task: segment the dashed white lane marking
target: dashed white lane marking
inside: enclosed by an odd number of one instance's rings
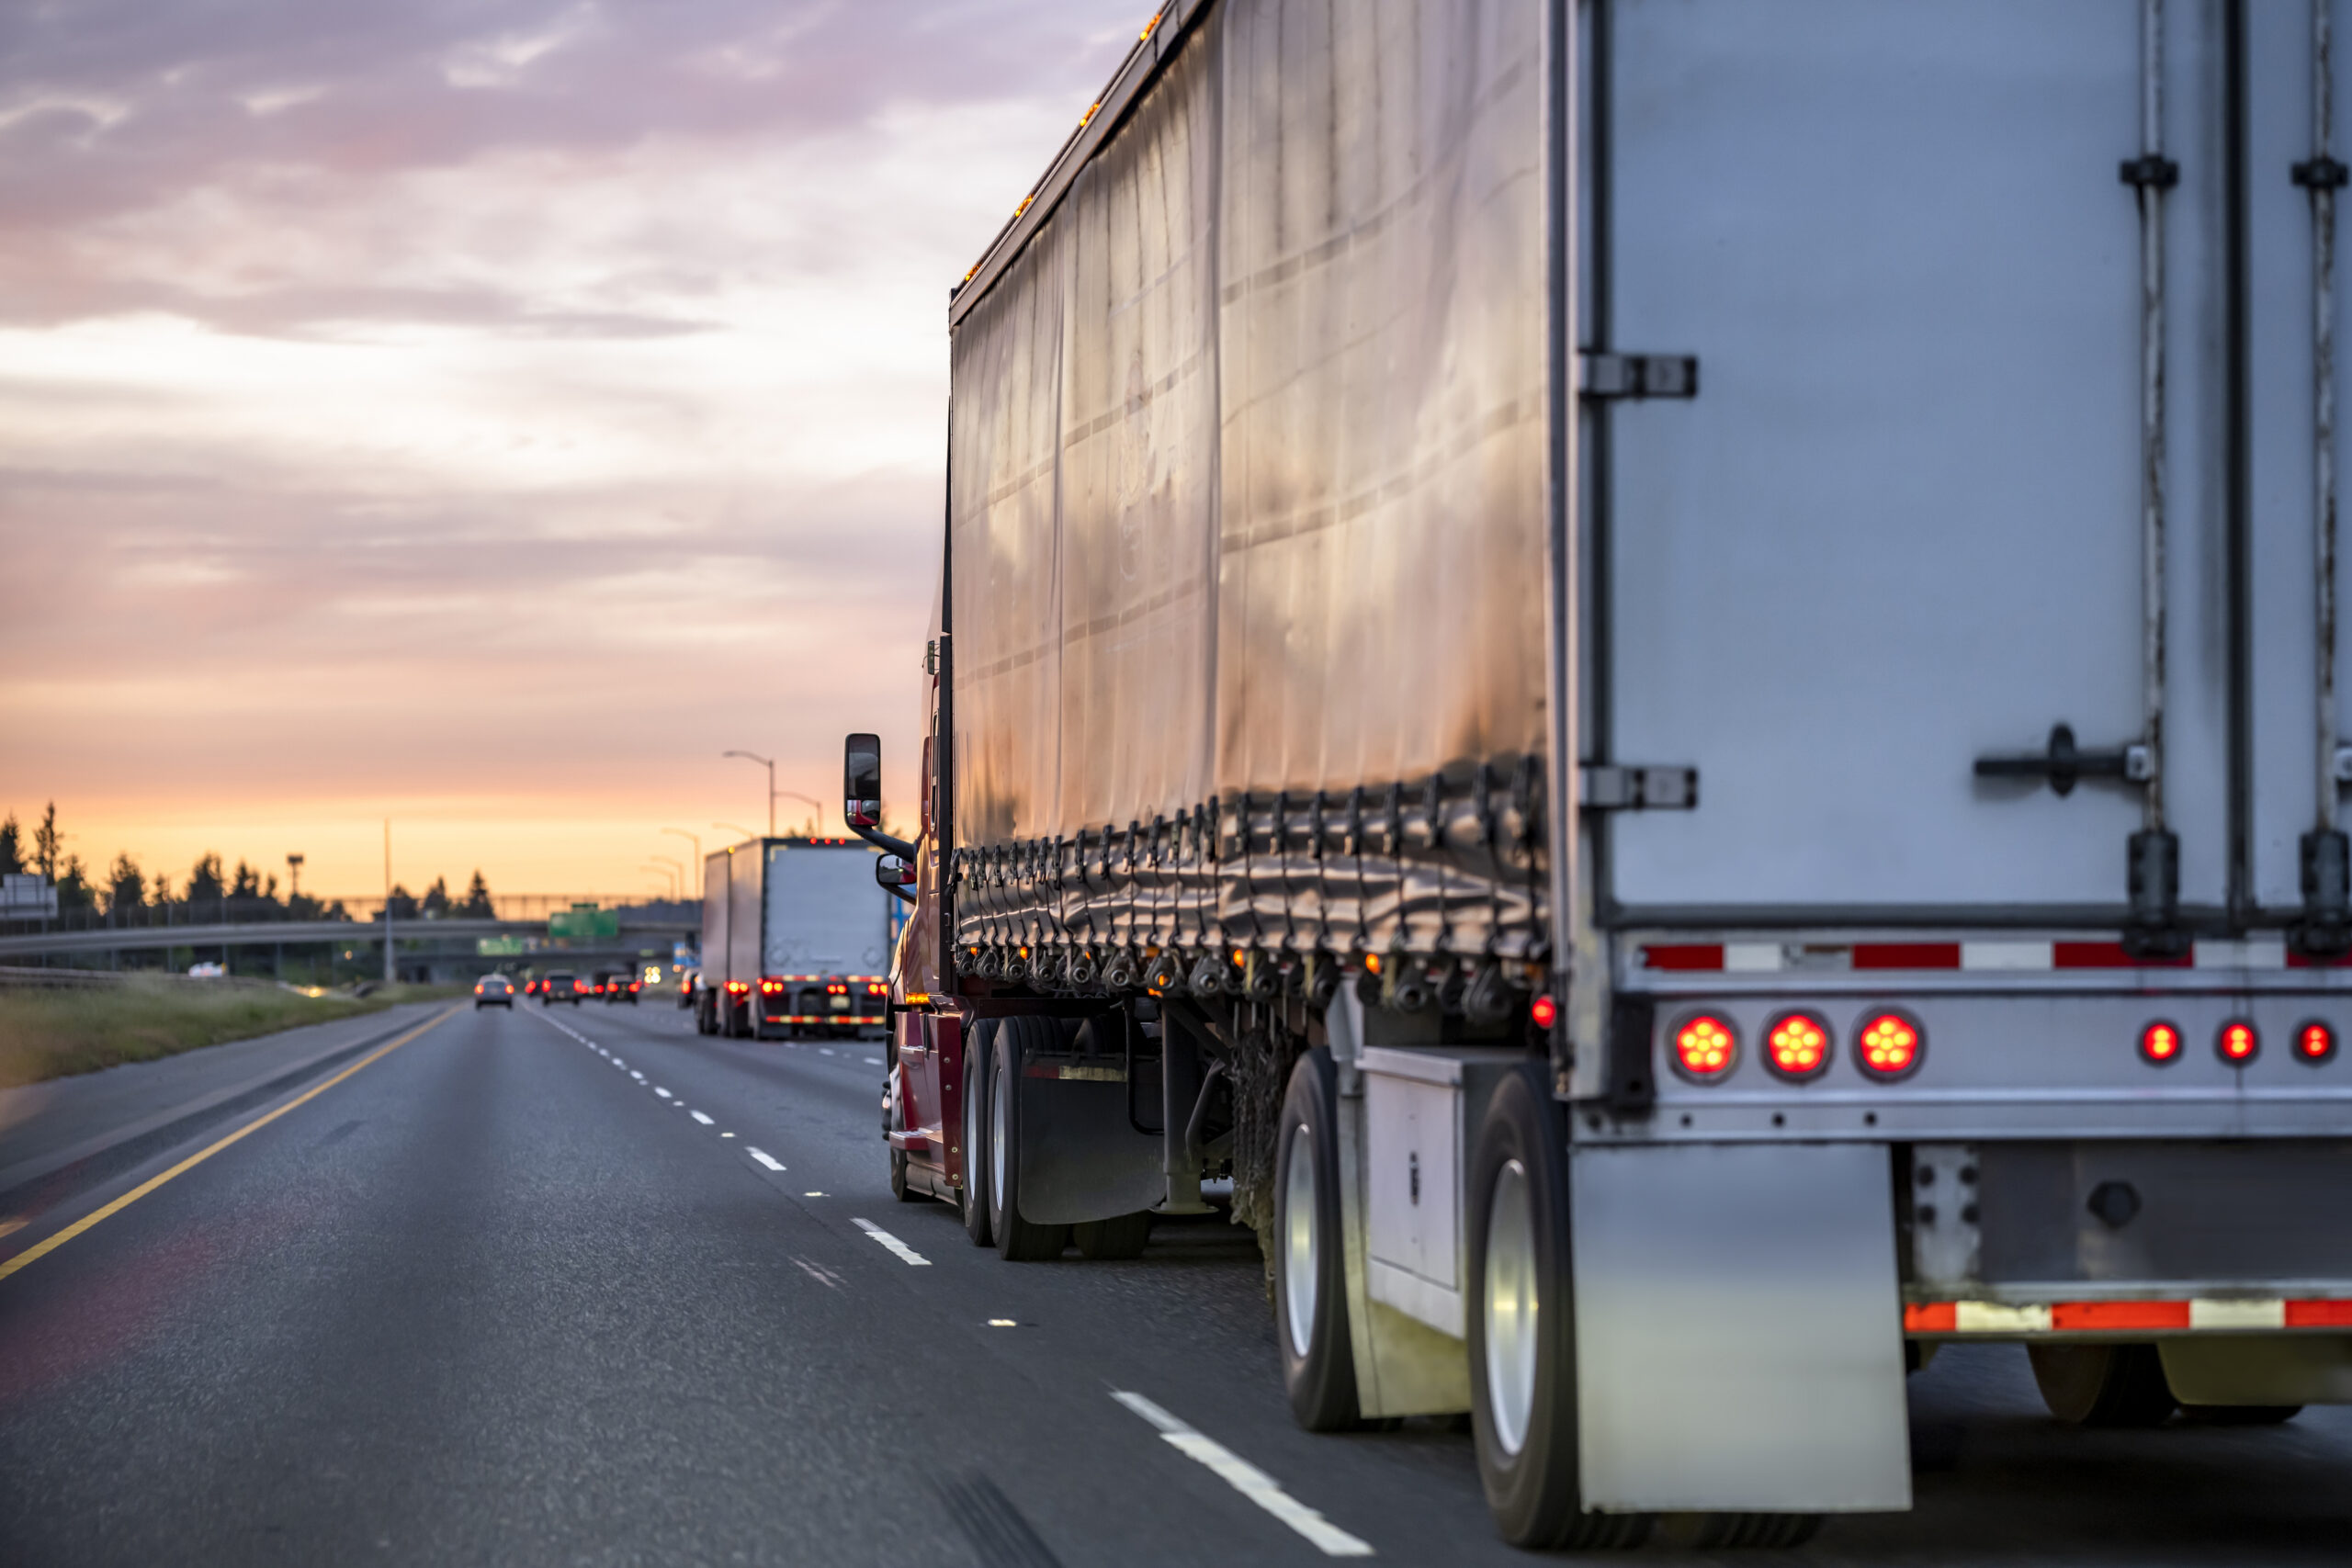
[[[663,1088],[655,1085],[654,1092],[660,1097],[665,1100],[669,1100],[673,1098],[670,1091]]]
[[[819,1047],[821,1054],[831,1056],[836,1054],[832,1048],[827,1047]]]
[[[831,1289],[842,1290],[842,1281],[829,1270],[796,1256],[791,1260],[807,1274]]]
[[[746,1145],[745,1152],[761,1165],[772,1171],[784,1171],[786,1168],[762,1150],[756,1147]]]
[[[720,1134],[721,1138],[731,1139],[737,1136],[731,1132],[727,1132]]]
[[[913,1250],[898,1238],[865,1219],[853,1217],[853,1222],[875,1240],[910,1266],[930,1266],[930,1260]]]
[[[713,1118],[698,1111],[693,1111],[689,1113],[696,1122],[706,1126],[715,1125]]]
[[[1164,1440],[1212,1471],[1249,1499],[1333,1557],[1362,1557],[1374,1555],[1374,1549],[1367,1542],[1331,1524],[1318,1512],[1291,1497],[1273,1478],[1139,1393],[1114,1390],[1112,1397],[1159,1428]]]
[[[865,1065],[876,1066],[884,1065],[882,1059],[877,1057],[868,1057],[864,1059]]]

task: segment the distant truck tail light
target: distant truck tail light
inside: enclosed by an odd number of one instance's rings
[[[1775,1074],[1786,1079],[1802,1080],[1816,1077],[1827,1067],[1831,1054],[1831,1041],[1827,1024],[1806,1011],[1793,1011],[1781,1015],[1770,1026],[1765,1043],[1766,1062]]]
[[[1683,1077],[1694,1082],[1706,1083],[1721,1080],[1734,1066],[1736,1057],[1736,1037],[1729,1022],[1713,1013],[1700,1013],[1687,1018],[1677,1026],[1671,1038],[1674,1068]]]
[[[1535,998],[1531,1005],[1531,1019],[1536,1029],[1550,1030],[1556,1021],[1558,1010],[1556,1003],[1552,996],[1545,994]]]
[[[2315,1065],[2325,1061],[2335,1055],[2336,1041],[2332,1028],[2324,1021],[2311,1021],[2300,1026],[2296,1034],[2294,1050],[2299,1059]]]
[[[2178,1029],[2169,1021],[2161,1020],[2149,1022],[2141,1032],[2139,1039],[2139,1051],[2143,1060],[2153,1065],[2162,1066],[2177,1059],[2182,1048],[2182,1041]]]
[[[1869,1074],[1883,1080],[1901,1078],[1916,1069],[1924,1055],[1925,1031],[1917,1020],[1899,1010],[1886,1010],[1866,1018],[1857,1037],[1856,1046],[1859,1062]]]
[[[740,995],[748,994],[751,988],[749,981],[730,980],[726,982],[725,988],[729,994]]]
[[[761,989],[763,995],[778,995],[785,989],[783,982],[779,980],[763,978],[761,983]]]
[[[2222,1025],[2216,1038],[2216,1051],[2222,1060],[2233,1065],[2241,1065],[2253,1059],[2259,1051],[2259,1035],[2254,1025],[2246,1020],[2232,1020]]]

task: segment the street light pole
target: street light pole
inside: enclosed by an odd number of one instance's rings
[[[775,803],[776,792],[775,782],[775,761],[742,750],[730,750],[723,753],[724,757],[750,760],[765,766],[768,775],[768,836],[775,837]]]
[[[693,846],[694,886],[694,896],[698,900],[704,896],[702,882],[704,872],[704,862],[698,836],[686,830],[666,826],[660,831],[686,838]]]
[[[684,886],[685,867],[680,863],[669,857],[656,855],[649,858],[652,861],[674,868],[678,874],[673,886],[673,897],[683,897]]]
[[[663,876],[669,896],[673,901],[679,892],[677,875],[670,867],[676,863],[656,865],[650,859],[640,870],[653,872]],[[661,857],[652,857],[655,861]]]
[[[782,790],[775,793],[808,803],[817,809],[817,821],[821,830],[825,812],[827,808],[822,802],[800,793],[788,790]]]
[[[384,824],[385,869],[385,899],[383,910],[384,931],[384,982],[388,987],[395,981],[395,964],[393,942],[393,929],[390,822],[387,818]]]

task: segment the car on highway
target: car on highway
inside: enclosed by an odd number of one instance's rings
[[[628,975],[615,975],[603,981],[601,987],[603,998],[607,1004],[625,1002],[634,1005],[639,1003],[642,982]]]
[[[475,1006],[477,1010],[489,1006],[503,1006],[512,1011],[515,992],[513,983],[505,975],[493,974],[479,978],[473,989]]]
[[[577,1007],[582,999],[585,987],[575,975],[565,971],[555,971],[547,976],[541,983],[543,1005],[551,1006],[560,1002],[569,1002]]]

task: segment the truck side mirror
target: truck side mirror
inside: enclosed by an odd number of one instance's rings
[[[852,828],[878,828],[881,821],[881,746],[877,734],[858,733],[846,736],[844,760],[844,817]]]
[[[894,853],[886,853],[876,858],[875,876],[877,885],[901,898],[911,900],[916,896],[910,891],[917,883],[916,868],[905,858]]]

